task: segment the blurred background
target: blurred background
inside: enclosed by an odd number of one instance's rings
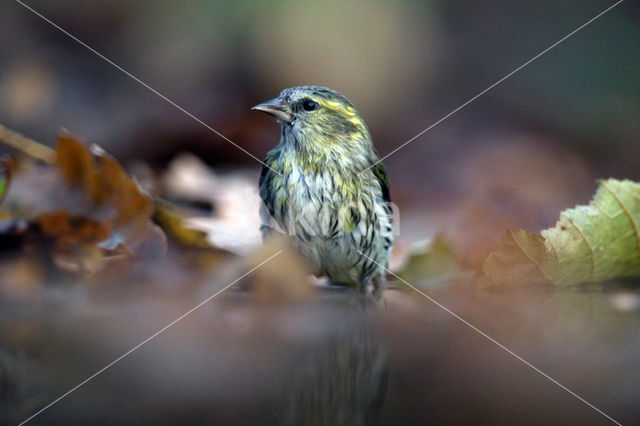
[[[614,3],[606,0],[476,0],[330,1],[92,0],[28,0],[24,2],[260,159],[278,142],[278,125],[269,117],[249,110],[253,105],[276,96],[284,88],[304,84],[325,85],[346,95],[365,117],[381,156],[390,152]],[[342,347],[348,357],[367,360],[354,381],[364,388],[367,405],[377,401],[378,389],[389,386],[379,423],[516,424],[602,424],[605,419],[497,349],[424,300],[408,299],[401,292],[390,298],[392,316],[383,316],[375,333],[364,326],[344,301],[305,308],[275,305],[245,306],[241,295],[204,313],[156,350],[92,387],[43,419],[84,423],[106,417],[113,422],[166,424],[216,419],[221,423],[281,424],[273,414],[274,404],[299,406],[295,390],[323,380],[313,374],[330,373]],[[534,231],[554,225],[561,210],[589,202],[598,179],[612,177],[640,180],[640,3],[628,0],[385,160],[400,221],[395,265],[412,243],[444,233],[468,265],[477,266],[507,228],[522,227]],[[148,189],[176,199],[186,198],[202,217],[213,213],[213,220],[201,221],[219,247],[242,254],[259,242],[256,190],[260,164],[13,0],[0,3],[0,123],[52,147],[60,130],[64,128],[113,154]],[[184,298],[184,277],[193,270],[168,264],[147,269],[132,290],[98,288],[98,303],[83,293],[53,294],[54,305],[27,314],[18,306],[0,305],[1,356],[19,380],[0,382],[0,412],[4,394],[11,405],[11,421],[20,420],[84,378],[209,294],[206,288]],[[538,294],[479,306],[469,293],[448,295],[442,302],[505,339],[509,345],[630,422],[638,417],[638,292],[575,299],[556,305]],[[229,283],[239,269],[217,273],[207,278],[206,283]],[[289,366],[308,363],[309,377],[289,379]],[[138,409],[120,407],[122,400],[139,400]],[[351,424],[370,424],[368,417],[352,420]],[[229,410],[243,398],[243,410]],[[289,424],[305,423],[291,414]],[[387,346],[378,348],[380,334]]]
[[[272,119],[249,110],[252,105],[277,95],[283,88],[305,84],[325,85],[343,93],[357,105],[369,125],[379,152],[385,155],[612,4],[602,0],[534,1],[382,1],[328,2],[183,1],[108,1],[32,0],[29,5],[259,158],[277,143],[278,129]],[[533,230],[553,225],[560,210],[589,200],[598,177],[640,178],[640,48],[640,5],[627,1],[386,160],[393,198],[402,212],[400,241],[412,241],[446,230],[454,240],[459,229],[483,239],[507,227],[521,226]],[[257,174],[259,166],[254,160],[142,86],[17,3],[4,1],[0,15],[0,116],[5,125],[50,145],[62,127],[104,148],[130,167],[140,161],[154,168],[163,168],[180,152],[192,152],[217,171],[250,170]]]

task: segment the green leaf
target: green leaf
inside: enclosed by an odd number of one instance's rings
[[[0,203],[3,201],[7,194],[11,181],[13,173],[13,163],[11,157],[7,155],[5,155],[0,158]]]
[[[484,285],[497,285],[527,283],[552,282],[561,286],[568,286],[584,282],[596,282],[618,277],[640,275],[640,183],[610,179],[601,183],[590,205],[576,207],[562,212],[556,226],[543,231],[538,235],[523,230],[509,231],[496,250],[485,259],[482,268]]]
[[[208,240],[206,232],[200,230],[189,228],[185,223],[185,218],[180,212],[178,208],[163,200],[155,200],[155,210],[153,216],[154,221],[158,224],[163,231],[184,247],[205,248],[212,248],[211,244]]]
[[[408,259],[397,275],[406,281],[413,284],[430,287],[438,286],[444,281],[458,276],[458,274],[463,272],[461,268],[459,259],[455,251],[443,236],[439,235],[429,242],[419,242],[412,248]]]

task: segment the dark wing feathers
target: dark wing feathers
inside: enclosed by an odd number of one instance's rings
[[[264,203],[270,213],[271,217],[275,217],[275,209],[273,195],[269,193],[270,181],[274,175],[274,171],[267,165],[269,159],[267,156],[266,162],[262,169],[259,181],[259,193],[263,203]]]
[[[384,201],[388,203],[391,201],[390,198],[389,184],[386,172],[383,164],[380,162],[376,164],[370,168],[379,182],[381,189]]]

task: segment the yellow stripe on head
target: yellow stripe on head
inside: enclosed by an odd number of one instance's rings
[[[331,100],[319,99],[319,103],[323,106],[327,108],[338,112],[345,116],[349,117],[353,117],[357,116],[357,111],[352,106],[342,103],[338,101]]]

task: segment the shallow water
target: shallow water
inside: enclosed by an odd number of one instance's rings
[[[348,291],[321,290],[310,299],[286,302],[260,301],[252,294],[229,290],[192,313],[33,419],[31,424],[345,424],[611,424],[608,419],[436,304],[410,289],[387,290],[385,304],[372,302]],[[464,284],[429,292],[429,296],[623,424],[633,424],[640,414],[637,398],[640,381],[640,318],[637,304],[638,292],[629,288],[566,290],[519,290],[504,294],[481,294]],[[37,301],[0,304],[0,359],[6,372],[0,388],[0,423],[16,425],[202,301],[203,290],[179,291],[120,287],[119,292],[58,286]]]

